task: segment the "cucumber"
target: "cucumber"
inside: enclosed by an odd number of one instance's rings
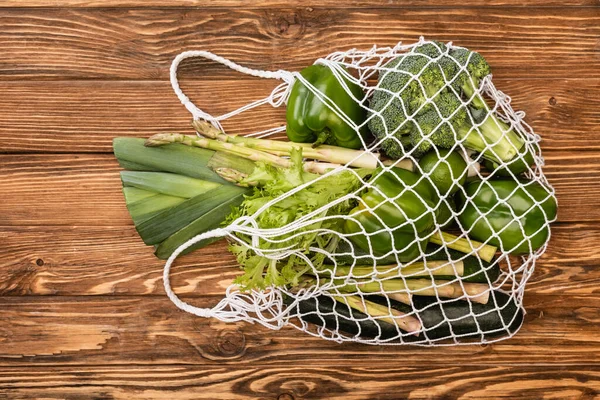
[[[462,339],[481,340],[515,333],[523,322],[523,310],[517,306],[513,299],[503,292],[493,291],[489,302],[485,305],[456,300],[438,304],[436,299],[429,297],[413,296],[413,304],[423,324],[423,331],[417,336],[403,333],[403,342],[423,342],[427,339],[432,340],[452,339],[452,333]],[[297,313],[298,319],[332,330],[336,329],[351,335],[359,335],[364,338],[378,338],[382,340],[390,339],[400,336],[396,326],[380,320],[369,320],[367,315],[354,309],[349,309],[345,304],[339,303],[327,296],[320,296],[301,301],[292,311],[292,315]],[[412,311],[411,306],[391,300],[390,305],[399,311],[407,313]],[[365,296],[367,300],[387,306],[387,300],[380,296]],[[292,303],[292,299],[288,297],[283,300],[288,305]],[[494,306],[494,297],[499,309]]]
[[[428,244],[426,251],[429,255],[425,258],[429,261],[442,260],[449,260],[448,253],[451,260],[462,260],[464,265],[463,281],[477,283],[492,283],[496,281],[500,274],[500,266],[496,259],[489,263],[474,256],[465,257],[464,253],[434,245]],[[337,253],[353,253],[358,256],[357,265],[373,265],[373,259],[369,254],[357,248],[353,250],[345,241],[341,241],[336,250]],[[351,265],[354,261],[353,255],[337,255],[339,256],[329,257],[329,263],[333,263],[333,258],[340,265]],[[386,265],[395,264],[397,260],[392,256],[377,260],[377,265]],[[451,276],[438,276],[434,279],[443,280],[453,280],[457,277]],[[424,279],[424,278],[415,276],[414,278]]]

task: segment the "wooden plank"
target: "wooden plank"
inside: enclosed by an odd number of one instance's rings
[[[253,398],[286,400],[295,399],[327,399],[352,400],[386,398],[390,394],[399,399],[430,399],[434,398],[487,399],[527,398],[582,399],[592,398],[600,393],[600,368],[596,366],[582,366],[570,367],[550,366],[542,369],[528,366],[484,367],[471,367],[451,366],[436,368],[425,366],[410,368],[399,365],[395,369],[390,364],[377,368],[363,368],[359,365],[341,370],[333,366],[293,364],[285,367],[246,366],[242,367],[152,366],[96,366],[68,367],[63,366],[0,368],[0,395],[22,398],[91,398],[130,399],[134,398],[155,399],[163,398],[180,399],[239,400]]]
[[[190,115],[177,99],[167,81],[124,82],[116,81],[40,81],[36,82],[20,81],[0,82],[0,109],[11,110],[0,116],[0,129],[8,139],[0,142],[0,152],[110,152],[114,136],[131,136],[146,137],[156,133],[171,131],[191,132]],[[542,82],[536,79],[494,79],[498,88],[511,95],[513,108],[527,112],[526,120],[543,137],[543,150],[600,150],[600,144],[596,138],[596,127],[600,125],[600,99],[596,94],[600,88],[600,79],[555,79]],[[241,79],[221,80],[184,81],[181,86],[197,105],[215,116],[230,112],[251,102],[268,96],[278,82],[238,76]],[[265,105],[223,122],[228,132],[245,134],[285,125],[285,107],[275,108]]]
[[[63,296],[88,295],[164,295],[162,277],[164,262],[155,258],[152,253],[152,248],[143,244],[132,227],[103,227],[36,226],[30,227],[0,227],[0,241],[4,244],[0,256],[0,296],[57,295]],[[584,295],[596,293],[600,283],[600,248],[594,244],[600,242],[600,228],[595,224],[555,224],[552,229],[552,238],[545,254],[536,264],[536,270],[527,287],[527,295],[546,294]],[[221,241],[177,260],[171,275],[172,286],[176,293],[192,297],[215,296],[223,295],[227,287],[240,272],[234,257],[228,253],[225,241]]]
[[[279,69],[298,70],[332,51],[353,48],[369,49],[375,43],[381,46],[395,45],[398,41],[411,42],[417,40],[420,35],[469,47],[482,52],[499,77],[535,77],[543,79],[571,76],[587,78],[600,76],[600,58],[596,57],[600,26],[600,8],[522,8],[362,9],[326,9],[308,8],[233,9],[169,8],[145,9],[3,9],[0,13],[0,48],[6,49],[0,69],[0,79],[167,79],[170,61],[183,49],[201,49],[215,52],[251,68],[275,70]],[[182,66],[182,75],[214,79],[239,75],[211,62],[191,61]]]
[[[424,348],[415,346],[383,347],[347,343],[342,345],[310,336],[292,328],[271,331],[257,324],[225,323],[212,319],[200,318],[178,310],[166,297],[140,296],[109,297],[105,296],[72,297],[56,296],[0,297],[3,324],[0,330],[0,366],[39,365],[174,364],[193,364],[219,366],[226,364],[253,366],[274,365],[288,367],[292,365],[334,365],[339,368],[373,365],[373,359],[382,367],[448,367],[450,359],[453,365],[507,366],[512,365],[598,365],[600,358],[598,331],[600,327],[600,297],[596,294],[574,296],[537,294],[525,296],[525,305],[528,311],[523,327],[513,339],[487,345]],[[216,304],[218,297],[188,300],[199,306]]]
[[[90,226],[126,226],[132,224],[124,203],[119,175],[120,169],[112,155],[98,154],[40,154],[26,155],[0,155],[0,169],[4,177],[0,182],[0,191],[3,195],[3,200],[0,204],[1,225],[12,226],[79,225]],[[597,176],[600,169],[600,156],[598,152],[550,152],[545,155],[547,164],[544,170],[556,190],[560,205],[559,220],[563,222],[600,221],[600,200]]]
[[[290,1],[276,0],[190,0],[170,0],[167,8],[184,7],[223,8],[245,7],[250,8],[288,8],[293,7],[334,9],[339,8],[362,8],[375,9],[417,7],[421,8],[464,7],[476,7],[497,6],[509,7],[568,6],[586,6],[591,7],[599,5],[593,0],[529,0],[525,1],[509,0],[473,0],[467,1],[439,0],[434,1],[412,0],[401,1],[397,0],[350,0],[343,3],[333,0],[311,0],[307,1],[299,0]],[[96,7],[103,8],[107,7],[132,8],[165,7],[165,2],[157,0],[129,0],[125,1],[115,0],[6,0],[0,3],[0,8],[49,7],[58,7],[89,8]]]

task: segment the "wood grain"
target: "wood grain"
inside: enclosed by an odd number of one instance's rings
[[[5,0],[0,7],[0,242],[0,398],[15,399],[293,399],[600,399],[600,247],[600,143],[595,135],[600,122],[600,8],[598,0],[401,0],[306,0],[171,0]],[[560,221],[553,226],[551,242],[528,284],[524,299],[527,312],[523,328],[513,339],[489,345],[437,348],[343,345],[317,339],[289,327],[273,332],[261,326],[199,318],[178,310],[164,294],[161,277],[163,265],[139,239],[125,207],[110,140],[116,136],[144,136],[163,131],[189,131],[189,115],[173,95],[168,80],[168,67],[177,53],[191,49],[209,50],[252,68],[297,71],[332,51],[416,41],[420,34],[480,50],[493,67],[496,86],[512,96],[514,108],[527,111],[527,120],[543,138],[545,173],[558,192]],[[278,82],[246,77],[210,61],[192,60],[181,64],[182,88],[206,111],[217,115],[267,95]],[[174,288],[186,301],[198,306],[214,306],[237,271],[222,242],[181,258],[171,274]],[[225,123],[227,130],[247,133],[283,124],[283,111],[265,107]]]
[[[3,256],[0,260],[0,296],[58,295],[63,296],[115,295],[125,296],[152,295],[164,296],[162,277],[164,262],[155,258],[151,248],[142,243],[133,227],[93,227],[48,226],[44,227],[0,227],[0,239],[4,247]],[[589,244],[600,242],[600,228],[595,224],[555,224],[552,228],[552,238],[545,254],[536,264],[536,270],[527,287],[527,294],[579,295],[600,294],[600,248]],[[179,258],[171,273],[171,283],[177,293],[191,297],[222,296],[230,283],[240,272],[234,257],[226,251],[226,243],[221,241],[189,255]]]
[[[0,366],[33,365],[105,365],[115,363],[127,365],[138,364],[196,364],[220,366],[224,364],[255,366],[288,366],[295,363],[344,367],[382,368],[388,365],[396,367],[446,367],[450,365],[508,366],[517,363],[529,365],[597,365],[600,354],[598,331],[600,327],[600,298],[597,294],[576,296],[534,294],[525,296],[525,306],[528,312],[522,329],[510,340],[484,345],[425,348],[413,346],[373,346],[350,343],[338,344],[313,337],[290,327],[275,332],[261,326],[244,323],[225,323],[212,319],[200,318],[179,310],[164,296],[91,296],[87,297],[45,296],[0,297],[3,324],[0,329]],[[191,303],[200,306],[214,305],[221,297],[205,297],[198,299],[183,297]]]
[[[4,197],[0,205],[0,226],[37,226],[60,225],[111,226],[127,226],[132,224],[124,203],[119,175],[120,168],[112,155],[106,154],[19,154],[13,155],[0,155],[0,169],[3,173],[3,178],[0,182],[0,191]],[[565,222],[600,221],[600,198],[598,194],[597,177],[600,167],[600,153],[592,151],[586,152],[550,152],[545,155],[547,165],[544,170],[551,183],[555,187],[560,205],[559,220]]]
[[[524,1],[510,0],[464,0],[460,1],[452,0],[349,0],[342,3],[334,0],[296,0],[290,1],[276,0],[172,0],[167,3],[169,8],[182,7],[225,8],[243,7],[250,8],[278,8],[301,7],[336,9],[337,8],[365,8],[372,9],[409,7],[430,8],[454,7],[452,8],[469,7],[501,6],[510,7],[567,6],[599,6],[595,0],[528,0]],[[156,7],[165,8],[166,2],[158,0],[27,0],[6,0],[0,3],[0,7],[70,7],[83,8],[100,7],[139,8]]]
[[[190,115],[177,99],[168,82],[154,81],[135,82],[129,81],[66,81],[10,82],[0,81],[0,109],[12,110],[0,116],[0,130],[13,140],[0,141],[0,152],[112,152],[112,139],[117,136],[147,137],[153,134],[168,131],[190,132]],[[555,79],[542,82],[536,79],[494,79],[496,86],[512,97],[513,108],[527,112],[526,120],[543,139],[543,152],[558,150],[600,150],[595,128],[600,125],[600,98],[596,95],[600,90],[600,79]],[[278,82],[240,76],[239,79],[221,80],[184,81],[181,86],[199,107],[216,116],[229,112],[250,102],[268,96]],[[228,132],[245,134],[285,125],[285,107],[277,109],[267,105],[244,113],[223,123]]]
[[[276,399],[281,400],[322,398],[344,400],[381,399],[410,399],[455,398],[476,400],[528,398],[533,399],[592,399],[600,393],[600,367],[579,366],[566,368],[554,366],[542,369],[528,366],[478,367],[466,367],[456,366],[441,368],[422,366],[413,368],[401,367],[397,368],[381,367],[372,369],[356,366],[342,369],[299,362],[285,367],[269,367],[247,366],[240,367],[154,366],[84,366],[75,370],[61,366],[21,368],[0,368],[0,394],[24,398],[59,398],[65,396],[70,398],[129,399],[134,397],[148,399],[205,399],[209,400]]]
[[[353,48],[369,49],[375,43],[381,46],[394,45],[399,41],[413,42],[421,35],[466,46],[479,51],[488,59],[498,77],[535,77],[541,79],[573,77],[590,78],[600,76],[599,38],[600,32],[600,8],[516,8],[496,8],[430,9],[426,8],[368,9],[323,9],[319,8],[251,9],[113,9],[0,9],[0,48],[5,49],[0,69],[0,79],[8,80],[21,79],[167,79],[170,61],[182,50],[201,49],[215,52],[251,68],[299,70],[332,51]],[[211,62],[191,61],[182,66],[182,77],[201,76],[206,80],[239,75]]]

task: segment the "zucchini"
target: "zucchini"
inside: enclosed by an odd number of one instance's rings
[[[481,340],[514,333],[519,329],[523,320],[523,310],[517,306],[513,299],[503,292],[493,291],[491,295],[492,299],[486,304],[469,303],[463,300],[450,301],[439,304],[435,298],[418,296],[413,296],[413,306],[423,325],[423,331],[417,336],[403,332],[402,342],[424,342],[428,340],[452,339],[452,333],[461,339]],[[362,338],[398,339],[399,333],[395,325],[379,320],[370,320],[367,315],[338,302],[327,296],[321,296],[300,301],[292,312],[301,320],[312,323],[320,328],[337,329],[351,335],[358,335]],[[390,304],[394,309],[407,314],[413,311],[412,307],[389,299]],[[364,296],[367,300],[380,304],[387,305],[387,299],[380,296]],[[283,301],[289,305],[294,300],[287,296]],[[500,311],[496,310],[494,297]]]

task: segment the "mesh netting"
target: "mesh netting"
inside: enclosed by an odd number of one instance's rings
[[[457,92],[453,85],[454,76],[444,77],[446,84],[432,95],[420,82],[418,75],[398,71],[398,65],[412,57],[424,57],[414,49],[427,43],[439,47],[439,57],[429,57],[423,68],[442,59],[455,63],[459,71],[468,72],[463,60],[455,60],[449,52],[459,48],[449,43],[445,45],[421,39],[418,43],[360,51],[355,49],[334,53],[314,63],[328,67],[348,93],[369,113],[366,121],[359,126],[300,74],[283,71],[270,72],[247,69],[208,52],[185,52],[178,56],[171,69],[172,84],[180,99],[196,119],[206,119],[222,130],[220,121],[265,104],[277,107],[285,104],[295,81],[303,84],[340,118],[358,132],[368,126],[385,131],[375,141],[363,143],[364,153],[345,165],[335,168],[316,179],[324,179],[344,171],[351,171],[362,182],[358,189],[281,228],[263,230],[256,221],[263,211],[311,185],[314,181],[301,185],[266,204],[253,215],[241,217],[226,227],[199,235],[177,249],[166,263],[164,277],[167,294],[178,307],[194,314],[223,320],[256,322],[275,330],[289,324],[309,334],[338,342],[350,341],[372,344],[394,344],[441,345],[491,342],[511,337],[521,326],[523,315],[522,304],[525,286],[534,269],[535,263],[545,250],[546,244],[534,251],[530,239],[540,233],[525,230],[525,217],[512,209],[506,216],[521,230],[523,239],[509,248],[498,247],[498,255],[489,263],[481,258],[481,249],[503,233],[493,231],[488,241],[477,242],[470,238],[470,229],[459,222],[458,215],[473,203],[473,194],[458,184],[458,192],[465,200],[458,208],[450,203],[450,195],[436,190],[436,202],[423,202],[424,215],[430,214],[434,227],[424,232],[418,225],[420,220],[396,205],[397,200],[409,194],[420,197],[418,185],[431,176],[419,166],[420,151],[424,148],[438,151],[431,143],[435,134],[442,129],[452,129],[457,141],[450,149],[464,155],[471,176],[484,185],[500,170],[517,183],[512,194],[531,184],[541,185],[546,197],[531,197],[532,204],[542,210],[541,204],[555,194],[542,172],[543,161],[539,146],[540,137],[523,121],[524,113],[512,110],[509,97],[494,87],[491,74],[484,77],[470,99],[461,98],[461,106],[451,113],[445,113],[432,99],[442,91]],[[240,241],[240,235],[251,238],[251,251],[270,260],[284,260],[293,255],[312,265],[305,249],[277,245],[265,250],[261,243],[283,243],[291,237],[309,233],[334,236],[335,246],[309,248],[311,254],[322,254],[329,262],[328,276],[313,268],[313,279],[291,289],[277,287],[243,292],[235,284],[228,288],[223,299],[212,309],[193,307],[179,299],[170,289],[169,274],[172,263],[183,250],[206,238],[225,237],[232,242]],[[284,80],[269,96],[225,115],[214,117],[198,109],[179,89],[176,76],[177,67],[184,58],[200,56],[220,62],[238,71],[260,77]],[[533,162],[521,178],[507,169],[502,154],[496,154],[501,142],[484,142],[476,153],[469,149],[450,123],[456,114],[468,109],[478,95],[487,99],[485,113],[472,120],[472,133],[481,134],[479,128],[490,114],[498,117],[497,129],[518,132],[523,148],[513,142],[516,157],[511,162],[524,157],[525,152],[533,156]],[[401,183],[403,179],[395,168],[410,159],[420,178],[402,188],[387,204],[395,205],[405,222],[394,224],[377,216],[377,209],[362,199],[365,191],[380,192],[375,175],[366,180],[350,168],[366,159],[376,163],[378,174],[394,174]],[[410,110],[399,94],[402,90],[392,91],[381,87],[381,82],[395,74],[404,74],[403,84],[422,91],[428,100],[415,110]],[[378,217],[378,230],[363,226],[359,215],[328,215],[327,211],[336,204],[349,200],[361,204],[364,211]],[[418,137],[409,144],[396,134],[410,124],[419,127],[416,117],[427,106],[436,113],[437,125],[430,131],[417,130]],[[319,228],[319,222],[334,218],[352,220],[359,228],[355,233],[345,233]],[[384,162],[379,155],[381,149],[399,145],[404,154],[401,159]],[[471,249],[459,256],[448,251],[448,244],[459,239],[466,239]],[[407,117],[401,122],[387,127],[388,114],[400,108]],[[440,233],[449,220],[457,222],[452,240]],[[393,241],[392,250],[383,253],[372,250],[383,239]],[[257,137],[265,137],[286,131],[284,126],[250,135]],[[357,84],[367,95],[363,98],[354,97],[348,83]],[[412,231],[414,239],[394,242],[399,231]],[[485,210],[480,207],[477,221],[484,221],[493,208]],[[445,205],[450,209],[442,221],[435,210]],[[555,217],[544,215],[544,223],[540,229],[549,232],[548,225]],[[468,278],[484,273],[485,278],[474,285]],[[510,195],[496,193],[500,204],[505,204]],[[374,267],[384,262],[389,268],[383,273]],[[441,246],[426,246],[433,236]],[[527,249],[517,256],[511,255],[516,247]],[[356,235],[361,235],[363,246],[356,246]],[[439,163],[447,162],[445,156],[439,156]],[[483,162],[494,167],[478,168]]]

